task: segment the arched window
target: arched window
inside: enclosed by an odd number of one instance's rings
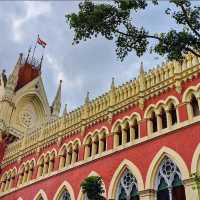
[[[166,157],[161,164],[158,172],[157,179],[157,200],[186,200],[184,187],[181,179],[181,175],[180,171],[176,165],[172,160],[167,157]]]
[[[69,193],[65,188],[64,191],[63,191],[58,199],[59,200],[71,200],[71,198]]]
[[[60,154],[60,158],[59,169],[61,169],[65,167],[66,165],[67,151],[67,150],[66,146],[63,146]]]
[[[118,137],[118,142],[117,146],[122,145],[122,128],[120,124],[118,127],[117,133],[116,133]]]
[[[85,159],[86,159],[92,156],[92,140],[90,135],[87,139],[85,146],[85,157],[84,155]]]
[[[74,145],[73,150],[72,159],[72,163],[74,163],[78,161],[79,155],[79,145],[77,141]]]
[[[100,153],[101,153],[107,150],[105,149],[107,148],[106,145],[106,133],[104,132],[102,132],[100,136],[100,147],[99,145],[100,149],[99,148]]]
[[[67,154],[67,158],[66,165],[68,165],[72,164],[72,155],[73,151],[72,144],[70,144],[68,145]]]
[[[176,109],[173,103],[171,103],[169,108],[169,112],[171,120],[171,125],[173,125],[177,123],[177,114]]]
[[[137,184],[137,180],[136,179],[130,171],[131,170],[126,169],[123,174],[118,184],[117,194],[116,196],[116,200],[139,200],[139,196]]]
[[[94,140],[92,145],[93,145],[92,150],[92,152],[93,150],[92,155],[95,155],[99,153],[99,137],[97,133],[94,137]]]
[[[152,132],[156,132],[157,130],[157,120],[156,115],[154,110],[151,114],[151,118],[150,118],[152,125]]]
[[[200,113],[198,103],[198,101],[194,94],[192,94],[191,97],[190,103],[192,110],[193,117],[194,116],[198,116]]]
[[[162,107],[161,110],[160,115],[162,127],[162,129],[167,128],[167,117],[165,109]]]
[[[38,177],[42,176],[44,173],[44,156],[42,156],[39,161],[39,165],[38,163],[39,167],[38,168],[37,177]]]
[[[134,139],[138,139],[139,137],[139,128],[137,119],[134,119],[133,123],[134,135]]]
[[[126,142],[130,142],[130,137],[131,139],[130,132],[130,126],[128,121],[126,121],[125,126],[126,140]]]

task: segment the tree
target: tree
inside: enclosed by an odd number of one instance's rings
[[[95,3],[89,0],[79,3],[79,12],[66,15],[67,22],[70,24],[70,28],[74,30],[75,34],[74,35],[73,44],[78,44],[81,40],[85,41],[94,37],[101,35],[107,39],[115,41],[117,57],[123,61],[126,56],[131,52],[135,51],[137,56],[142,56],[147,51],[154,52],[162,56],[166,55],[169,60],[181,60],[184,54],[192,53],[199,57],[200,57],[200,7],[191,4],[190,0],[169,0],[169,2],[175,6],[176,10],[174,11],[169,8],[166,9],[165,13],[175,20],[180,29],[176,30],[172,28],[169,32],[163,33],[156,33],[152,34],[143,27],[137,27],[134,23],[132,17],[134,12],[146,9],[149,3],[153,3],[155,6],[159,5],[159,0],[154,0],[150,1],[146,0],[113,0],[112,2],[102,3]],[[154,40],[153,45],[149,46],[152,40]]]
[[[91,177],[87,177],[81,184],[82,190],[84,194],[86,194],[89,200],[105,200],[105,199],[102,195],[104,192],[104,190],[102,186],[102,178],[98,176],[89,176]]]

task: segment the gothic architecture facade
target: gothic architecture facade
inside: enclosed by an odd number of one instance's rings
[[[200,64],[200,58],[188,54],[181,63],[175,61],[166,63],[146,72],[141,65],[138,77],[120,86],[116,86],[113,78],[109,91],[91,101],[88,93],[83,105],[73,111],[68,112],[66,106],[62,115],[60,114],[61,104],[61,81],[53,102],[50,107],[45,92],[41,76],[41,62],[20,55],[12,73],[7,77],[4,70],[0,76],[0,162],[1,166],[0,177],[0,200],[83,200],[87,198],[80,189],[81,182],[88,176],[97,175],[102,177],[105,191],[104,195],[107,200],[199,200],[199,191],[196,187],[195,176],[200,170]]]

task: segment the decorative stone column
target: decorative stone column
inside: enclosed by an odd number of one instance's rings
[[[104,141],[105,139],[103,135],[100,136],[99,145],[99,151],[100,155],[104,150],[105,146],[106,145]]]
[[[170,110],[166,110],[167,122],[167,127],[171,127],[172,125],[172,117],[169,111]]]
[[[199,190],[196,188],[195,187],[197,186],[194,180],[194,178],[189,179],[183,181],[183,182],[185,190],[186,200],[199,200],[200,198],[199,194]]]
[[[114,140],[114,148],[118,146],[119,144],[119,137],[117,133],[118,132],[113,132]]]
[[[122,143],[123,145],[127,143],[127,132],[125,128],[122,128]]]
[[[139,192],[140,200],[156,200],[156,194],[155,190],[147,189],[149,190],[144,190]]]
[[[72,159],[72,164],[76,162],[77,160],[78,155],[76,147],[74,150],[73,148]]]
[[[134,141],[135,137],[135,130],[133,125],[130,125],[130,140],[131,142]]]
[[[60,159],[59,164],[59,169],[60,169],[64,168],[66,160],[65,155],[64,156],[63,154],[59,156]]]
[[[55,162],[54,158],[51,158],[49,162],[48,174],[49,173],[51,173],[53,171],[54,167],[54,160]]]
[[[85,145],[84,159],[87,159],[89,154],[90,149],[88,145]]]
[[[1,192],[3,192],[5,187],[5,180],[1,181],[0,193]]]
[[[96,155],[97,153],[97,145],[95,140],[93,140],[92,143],[92,156]]]
[[[71,164],[72,158],[72,152],[68,151],[67,155],[66,164],[67,166]]]
[[[38,167],[37,176],[38,177],[42,176],[43,174],[43,167],[44,167],[42,163],[40,163]]]
[[[157,121],[157,129],[159,132],[162,128],[162,120],[160,114],[158,114],[156,115]]]
[[[153,132],[153,123],[150,117],[149,119],[148,117],[147,122],[147,135],[151,135]]]

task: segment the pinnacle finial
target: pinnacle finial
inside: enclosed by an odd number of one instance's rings
[[[115,87],[115,79],[116,78],[112,77],[111,88],[112,91]]]
[[[28,59],[30,55],[31,50],[31,46],[28,50],[28,53],[25,63],[29,62],[28,61]]]
[[[43,60],[43,56],[42,56],[40,61],[39,68],[40,69],[41,69]]]
[[[57,88],[57,92],[51,107],[52,109],[52,115],[54,116],[58,116],[60,112],[61,106],[61,88],[62,80],[60,80],[58,90]]]
[[[17,64],[22,64],[22,61],[23,53],[20,53],[18,59]]]
[[[89,98],[89,91],[88,91],[86,96],[85,99],[85,104],[89,103],[90,99]]]
[[[63,110],[63,115],[64,115],[68,114],[67,108],[67,104],[65,104],[64,111]]]
[[[144,74],[144,67],[143,62],[141,62],[140,67],[140,74]]]

